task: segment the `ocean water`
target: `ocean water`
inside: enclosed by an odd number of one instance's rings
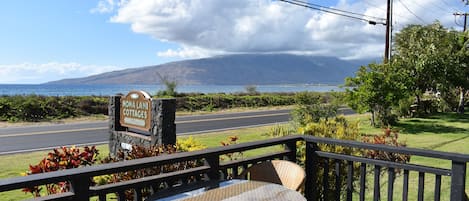
[[[147,92],[150,94],[156,94],[156,92],[165,89],[164,85],[42,85],[20,84],[0,84],[0,95],[28,95],[32,94],[50,96],[84,96],[88,95],[107,96],[119,93],[127,94],[130,90],[142,90]],[[339,91],[343,91],[343,89],[337,86],[329,85],[320,85],[298,84],[293,85],[257,85],[255,89],[259,92],[290,92],[313,91],[318,92]],[[230,93],[245,92],[245,86],[239,85],[181,85],[176,88],[176,92],[181,92],[188,93],[192,92],[207,93]]]

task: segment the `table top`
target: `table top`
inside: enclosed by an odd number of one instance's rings
[[[287,188],[281,185],[257,181],[247,180],[228,180],[220,183],[218,188],[208,190],[203,188],[179,194],[158,200],[161,201],[175,200],[182,201],[195,201],[218,200],[228,201],[249,200],[271,200],[273,201],[278,200],[285,201],[292,200],[296,201],[307,200],[298,192]]]

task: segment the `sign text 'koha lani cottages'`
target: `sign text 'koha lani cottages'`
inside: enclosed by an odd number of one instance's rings
[[[123,126],[143,130],[147,131],[150,129],[151,119],[151,97],[148,93],[141,91],[130,91],[126,96],[121,99],[120,108],[120,124]]]

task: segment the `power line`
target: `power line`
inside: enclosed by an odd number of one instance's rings
[[[426,23],[423,19],[418,16],[412,11],[400,0],[399,0],[399,4],[400,2],[401,4],[407,11],[413,15],[418,19],[425,24]]]
[[[360,16],[371,18],[372,18],[379,20],[384,20],[382,21],[386,20],[383,18],[367,15],[359,13],[349,11],[333,8],[320,5],[303,1],[299,0],[289,0],[291,1],[303,4],[305,4],[318,7],[324,9],[326,9],[341,12],[350,14]]]
[[[386,12],[386,9],[380,8],[382,7],[375,4],[370,3],[368,0],[363,0],[362,2],[370,6],[371,7],[375,8],[381,11]],[[405,15],[403,15],[399,13],[394,12],[393,15],[398,16],[401,18],[404,18],[408,20],[412,20],[411,18]]]
[[[447,4],[445,0],[443,0],[443,3],[445,3],[447,7],[444,7],[438,4],[434,3],[432,3],[432,5],[442,10],[444,10],[444,12],[448,11],[452,12],[453,10],[451,9],[455,9],[453,7]],[[456,8],[455,10],[457,10]]]
[[[296,0],[280,0],[280,1],[295,5],[304,7],[328,13],[337,15],[354,19],[367,22],[373,25],[377,24],[381,24],[386,25],[386,23],[384,22],[375,21],[363,18],[364,17],[359,17],[352,15],[352,12],[340,10],[338,9],[333,9],[323,6],[317,6],[313,4],[309,4],[309,3]],[[378,17],[368,16],[377,19],[383,19]],[[361,14],[360,14],[362,16],[366,16]],[[344,14],[347,13],[349,14]]]

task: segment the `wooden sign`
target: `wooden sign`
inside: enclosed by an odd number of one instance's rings
[[[151,96],[147,93],[143,91],[130,91],[125,97],[121,98],[120,105],[120,124],[125,127],[128,127],[142,130],[149,131],[151,126],[151,107],[152,105]]]

